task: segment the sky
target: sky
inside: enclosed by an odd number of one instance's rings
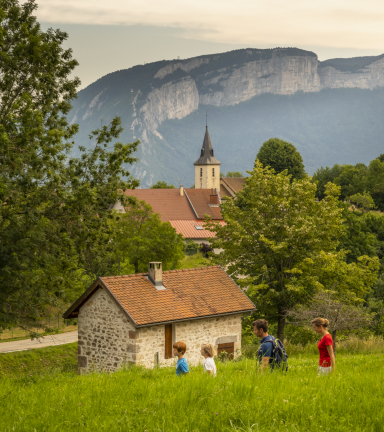
[[[315,52],[322,59],[384,54],[384,0],[204,0],[36,0],[39,7],[36,14],[44,29],[51,27],[66,31],[70,35],[65,47],[72,47],[75,58],[81,63],[75,72],[82,82],[81,89],[108,73],[136,65],[165,59],[188,58],[200,55],[216,53],[242,48],[297,47]]]

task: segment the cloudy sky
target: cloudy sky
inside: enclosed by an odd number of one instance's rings
[[[37,16],[44,29],[50,27],[59,28],[70,33],[67,45],[73,47],[74,57],[81,63],[76,73],[82,80],[83,88],[107,73],[126,68],[142,63],[165,59],[183,58],[247,47],[259,48],[284,47],[297,47],[313,51],[323,60],[336,57],[348,57],[380,54],[384,52],[384,0],[189,0],[36,0],[39,6]]]

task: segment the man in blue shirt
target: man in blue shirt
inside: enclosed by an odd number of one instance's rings
[[[181,341],[173,344],[173,354],[178,357],[178,359],[176,367],[176,375],[180,376],[189,373],[189,367],[187,361],[184,356],[185,353],[187,348],[185,343]]]
[[[259,364],[261,371],[265,371],[269,364],[272,370],[274,368],[273,357],[273,352],[274,340],[273,336],[268,334],[268,322],[263,319],[258,319],[252,323],[253,327],[253,331],[256,336],[260,339],[260,346],[258,352]]]

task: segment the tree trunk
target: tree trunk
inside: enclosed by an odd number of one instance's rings
[[[277,338],[283,342],[284,338],[284,332],[286,321],[286,315],[282,310],[278,310],[278,321]]]
[[[333,330],[331,333],[333,341],[333,348],[335,354],[336,352],[336,334],[337,330]]]
[[[135,273],[135,274],[139,273],[139,263],[137,259],[134,263]]]

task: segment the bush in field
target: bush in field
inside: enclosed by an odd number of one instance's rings
[[[358,330],[372,325],[373,321],[374,315],[367,310],[367,308],[343,302],[343,299],[334,294],[322,292],[318,292],[308,305],[304,306],[297,306],[288,311],[287,315],[291,321],[297,325],[307,327],[311,331],[311,321],[317,317],[323,317],[328,319],[330,323],[330,330],[334,343],[334,348],[336,351],[336,341],[337,333],[341,331],[352,330]]]

